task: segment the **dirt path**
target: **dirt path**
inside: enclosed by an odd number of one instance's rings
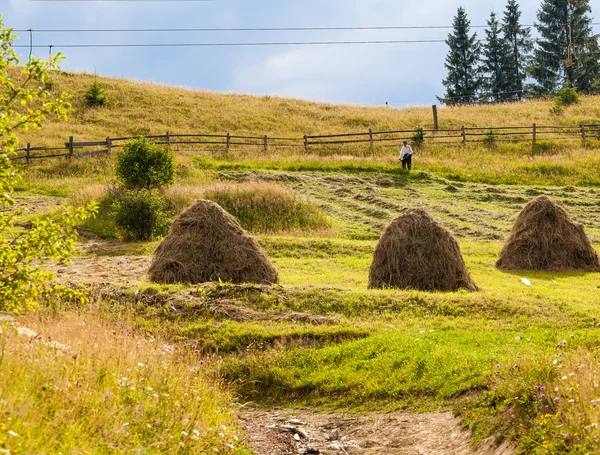
[[[507,444],[500,446],[485,445],[477,448],[473,448],[470,434],[459,426],[459,420],[449,413],[412,414],[401,412],[381,414],[372,413],[360,416],[351,414],[318,414],[295,410],[262,411],[252,410],[240,413],[240,422],[247,435],[246,444],[260,455],[396,455],[511,455],[515,453],[514,449]]]

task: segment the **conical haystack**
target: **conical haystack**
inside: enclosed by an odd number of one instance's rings
[[[369,288],[384,288],[388,287],[429,291],[455,291],[462,288],[474,291],[478,290],[467,269],[458,244],[450,232],[435,221],[424,210],[413,210],[397,218],[387,227],[376,248],[370,269]]]
[[[578,270],[596,271],[600,269],[598,256],[585,233],[582,226],[573,222],[565,211],[551,199],[545,196],[539,196],[528,203],[518,215],[510,235],[500,254],[496,267],[506,270],[538,270],[555,271]]]
[[[149,274],[151,280],[160,283],[201,283],[221,280],[226,282],[241,283],[247,282],[269,284],[278,282],[278,275],[272,264],[258,245],[229,213],[213,202],[205,200],[199,200],[176,219],[170,229],[168,234],[155,251]]]

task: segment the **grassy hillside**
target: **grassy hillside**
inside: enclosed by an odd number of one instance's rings
[[[104,85],[109,104],[108,108],[93,108],[85,105],[82,96],[95,79],[93,75],[57,72],[52,75],[55,91],[73,94],[73,108],[69,124],[46,123],[43,132],[32,132],[22,137],[24,141],[53,144],[62,142],[71,134],[82,140],[141,134],[162,134],[167,130],[180,133],[205,132],[268,135],[302,136],[306,134],[323,134],[365,131],[369,128],[380,131],[401,129],[432,128],[431,107],[417,107],[402,109],[329,104],[267,96],[262,97],[192,90],[111,78],[97,77],[98,82]],[[462,125],[473,126],[530,125],[535,122],[548,125],[559,124],[572,125],[600,122],[600,97],[583,97],[581,104],[568,108],[560,115],[551,114],[552,101],[529,101],[524,103],[467,107],[444,107],[439,110],[440,128],[458,128]]]
[[[98,81],[104,85],[109,102],[107,107],[88,107],[83,100],[83,95],[95,78],[89,74],[53,73],[54,91],[71,92],[73,106],[68,123],[48,122],[42,131],[23,132],[20,143],[30,142],[34,145],[61,146],[72,134],[77,141],[98,140],[108,137],[173,133],[226,133],[301,138],[304,134],[339,133],[373,130],[432,128],[431,107],[399,109],[328,104],[280,98],[206,92],[99,77]],[[584,148],[580,141],[550,142],[542,137],[535,148],[530,143],[456,144],[426,144],[418,149],[414,161],[415,168],[427,171],[450,180],[496,184],[563,185],[600,186],[600,156],[597,152],[600,142],[590,139]],[[259,147],[233,147],[228,155],[195,148],[179,154],[178,159],[183,167],[192,162],[194,167],[218,169],[245,168],[269,168],[281,170],[372,172],[398,173],[397,147],[376,146],[373,153],[366,143],[353,146],[332,146],[326,149],[313,148],[307,154],[302,147],[292,149],[270,148],[267,154]],[[581,103],[564,109],[560,115],[551,114],[552,101],[531,101],[513,104],[480,106],[444,107],[440,109],[440,127],[519,125],[575,125],[600,121],[600,97],[583,97]]]

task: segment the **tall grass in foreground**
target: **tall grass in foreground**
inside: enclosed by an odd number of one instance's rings
[[[208,365],[194,351],[182,353],[174,347],[152,337],[133,334],[122,324],[105,324],[90,314],[81,316],[68,313],[57,319],[44,320],[33,315],[21,320],[22,325],[4,325],[0,334],[0,449],[0,453],[23,454],[124,453],[171,454],[205,453],[246,454],[227,409],[229,397],[207,371]]]
[[[465,422],[471,426],[479,437],[484,437],[491,432],[496,435],[516,439],[520,444],[521,453],[536,455],[557,454],[600,454],[600,355],[595,341],[587,346],[581,346],[568,353],[559,351],[553,355],[541,355],[535,358],[522,359],[511,365],[497,365],[488,385],[490,389],[478,400],[474,400],[462,412]],[[566,340],[558,345],[567,346]]]
[[[195,199],[200,197],[217,203],[237,219],[243,228],[254,233],[266,233],[331,231],[332,226],[331,221],[324,212],[314,205],[300,198],[283,185],[264,181],[250,181],[242,183],[214,184],[200,189],[186,188],[173,189],[168,195],[177,212],[181,211]]]

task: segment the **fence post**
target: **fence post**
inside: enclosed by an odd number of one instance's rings
[[[308,136],[306,135],[304,135],[304,145],[305,151],[309,152],[308,151]]]
[[[107,148],[107,154],[111,155],[112,142],[110,137],[108,137],[106,138]]]
[[[432,107],[433,115],[433,129],[437,131],[439,128],[438,120],[438,116],[437,105],[433,105]]]
[[[586,142],[586,132],[585,125],[583,124],[581,124],[581,130],[583,146],[585,146]]]
[[[166,133],[166,139],[167,145],[170,149],[171,144],[170,135],[168,130]]]
[[[537,139],[537,125],[538,124],[534,123],[532,128],[533,136],[533,143],[535,146]]]
[[[230,147],[231,137],[230,133],[228,132],[226,136],[226,152],[229,152]]]
[[[464,144],[468,143],[467,142],[465,126],[464,125],[461,127],[462,143]]]
[[[68,147],[69,151],[69,157],[73,157],[74,153],[74,140],[73,136],[70,136],[69,139]]]
[[[373,132],[371,128],[369,129],[369,133],[370,147],[372,153],[374,151],[374,147]]]
[[[30,143],[27,143],[26,154],[26,164],[29,165],[30,163],[31,150],[31,146]]]
[[[264,149],[265,153],[268,152],[268,136],[266,135],[264,135]]]

